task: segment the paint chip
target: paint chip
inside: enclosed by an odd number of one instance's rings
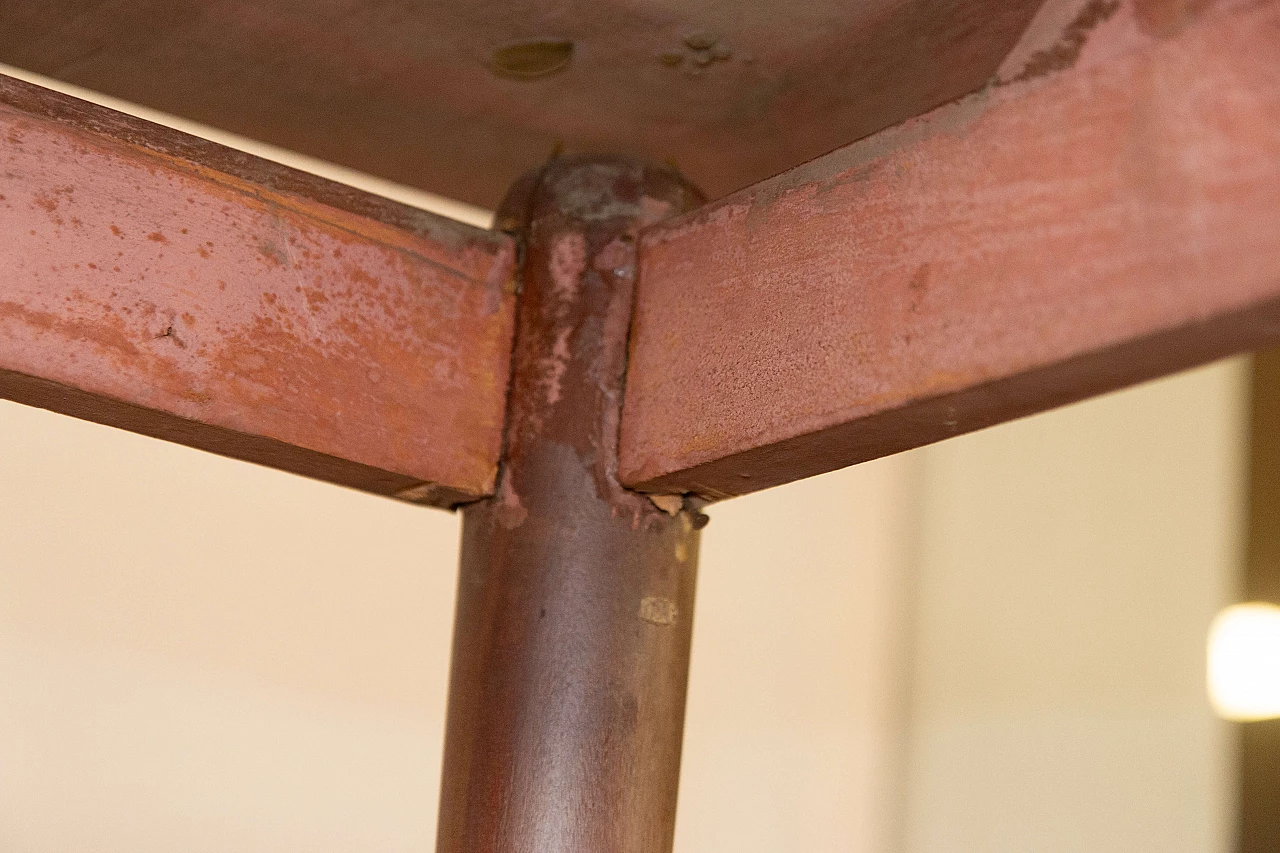
[[[665,513],[669,515],[674,516],[679,513],[683,506],[683,495],[649,495],[649,498],[653,504]]]
[[[645,621],[657,625],[671,625],[676,621],[677,613],[677,608],[674,602],[666,598],[660,597],[644,597],[640,604],[639,617]]]

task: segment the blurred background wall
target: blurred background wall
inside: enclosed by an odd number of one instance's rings
[[[1217,608],[1234,600],[1241,572],[1247,466],[1247,362],[1235,360],[924,449],[918,558],[911,635],[914,648],[907,740],[906,852],[995,851],[1006,853],[1174,851],[1224,853],[1233,847],[1237,762],[1233,730],[1214,718],[1205,694],[1205,640]]]
[[[677,850],[779,851],[1228,851],[1235,758],[1228,730],[1211,716],[1203,690],[1204,630],[1236,584],[1242,397],[1239,363],[1227,363],[1025,421],[712,508],[700,581]],[[0,406],[0,849],[7,851],[430,851],[438,780],[458,520],[454,516],[383,500],[6,403]]]
[[[1237,759],[1231,730],[1213,718],[1204,693],[1204,636],[1212,614],[1238,590],[1245,454],[1246,364],[1238,359],[928,448],[712,507],[701,569],[676,851],[848,853],[1226,852],[1231,849]],[[432,851],[458,533],[458,519],[6,403],[0,403],[0,849],[8,853],[198,851]],[[367,181],[373,190],[436,206],[420,194]],[[484,212],[451,208],[453,215],[483,220]]]

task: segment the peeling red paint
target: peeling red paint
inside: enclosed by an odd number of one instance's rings
[[[500,446],[514,301],[510,289],[493,285],[510,279],[514,254],[508,239],[442,220],[424,234],[399,227],[426,215],[416,211],[375,219],[308,199],[300,192],[283,195],[192,159],[161,155],[134,144],[139,123],[129,118],[130,142],[93,130],[123,120],[106,110],[77,103],[78,122],[49,120],[1,103],[17,83],[0,85],[0,133],[22,141],[0,149],[5,205],[0,212],[0,394],[16,399],[385,493],[406,491],[445,504],[490,492]],[[217,146],[184,139],[188,155],[206,147],[210,163],[226,154]],[[386,212],[388,203],[379,200],[367,209]],[[318,196],[332,189],[317,178]]]
[[[519,182],[498,217],[518,223],[525,247],[506,452],[497,496],[464,508],[460,577],[440,815],[439,850],[514,853],[549,850],[579,853],[656,853],[670,850],[688,661],[700,515],[692,507],[669,512],[618,485],[614,462],[635,261],[635,234],[652,210],[687,209],[701,202],[700,194],[672,171],[615,158],[559,157],[534,180]],[[573,802],[573,821],[559,820],[554,803]],[[548,400],[548,364],[555,365],[556,396]],[[540,767],[537,773],[511,772],[522,767]],[[526,714],[531,698],[539,714]]]
[[[695,492],[713,498],[741,494],[945,438],[1280,339],[1280,0],[1204,4],[1161,0],[1172,9],[1197,11],[1174,36],[1150,32],[1151,0],[1108,3],[1052,0],[1002,83],[644,233],[622,428],[619,476],[626,485],[647,490]],[[1034,65],[1042,76],[1019,74]]]

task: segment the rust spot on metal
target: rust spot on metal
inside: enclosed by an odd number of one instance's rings
[[[171,323],[156,337],[170,340],[181,349],[185,349],[188,345],[178,335],[172,323]]]
[[[288,255],[278,246],[273,241],[265,240],[259,243],[258,248],[259,254],[277,266],[287,266],[289,263]]]

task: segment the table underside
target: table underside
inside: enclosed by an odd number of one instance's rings
[[[675,164],[713,198],[739,189],[983,86],[1040,5],[1036,0],[814,0],[785,3],[733,0],[564,0],[554,3],[513,0],[211,0],[9,0],[0,3],[0,61],[413,186],[481,205],[494,206],[515,178],[556,151],[620,154]]]

